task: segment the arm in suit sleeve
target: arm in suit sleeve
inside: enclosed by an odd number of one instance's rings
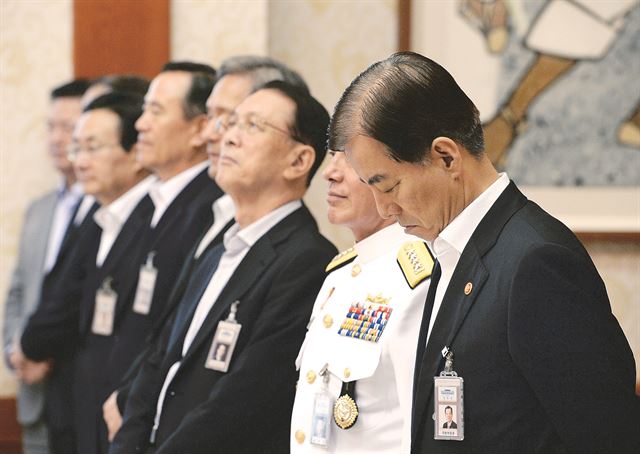
[[[142,360],[136,370],[130,369],[127,374],[131,374],[130,380],[119,389],[118,404],[119,408],[124,408],[123,414],[123,424],[113,440],[110,450],[110,454],[139,452],[141,447],[147,446],[149,436],[156,410],[156,403],[166,374],[163,374],[160,367],[164,358],[173,323],[172,316],[165,325],[160,335],[152,346],[143,352],[135,361]],[[121,391],[124,395],[120,396]]]
[[[25,355],[32,360],[40,361],[57,357],[74,348],[79,338],[78,334],[80,303],[82,296],[82,285],[86,274],[84,264],[88,257],[83,243],[78,243],[69,256],[59,268],[55,268],[44,280],[42,295],[42,300],[38,308],[29,318],[21,337],[21,346]]]
[[[24,322],[24,308],[25,282],[24,277],[26,272],[24,263],[22,259],[26,253],[25,248],[26,239],[23,230],[20,242],[19,251],[16,265],[13,272],[7,297],[5,301],[5,307],[3,327],[3,352],[7,366],[11,368],[8,359],[15,337],[20,330],[21,326]],[[31,207],[25,216],[24,223],[28,223],[30,218]]]
[[[263,301],[256,302],[265,306],[254,325],[247,344],[231,365],[231,370],[218,380],[206,401],[188,414],[177,429],[158,450],[158,454],[188,452],[193,454],[210,452],[213,445],[218,452],[251,452],[261,440],[274,440],[274,431],[281,432],[282,443],[275,446],[263,445],[260,451],[264,453],[288,451],[290,417],[295,391],[296,374],[294,362],[305,332],[305,328],[316,295],[324,279],[324,274],[321,265],[329,261],[333,252],[318,248],[293,257],[284,257],[273,265],[280,270],[273,280],[270,288]],[[247,431],[238,428],[243,426]]]
[[[635,383],[635,365],[632,353],[621,329],[611,311],[604,284],[588,256],[557,245],[547,245],[533,249],[524,256],[517,269],[510,288],[508,321],[510,353],[558,432],[571,452],[608,452],[614,442],[624,452],[640,446],[636,422],[640,420],[639,403],[634,393]]]

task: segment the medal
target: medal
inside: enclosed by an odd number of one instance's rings
[[[356,423],[359,412],[358,407],[353,396],[355,396],[355,381],[353,382],[343,383],[342,389],[340,397],[336,400],[333,413],[335,422],[341,429],[345,430],[351,428]]]

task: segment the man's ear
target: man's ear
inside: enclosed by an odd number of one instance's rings
[[[440,167],[444,170],[450,173],[459,173],[461,169],[461,151],[459,145],[448,137],[438,137],[433,140],[430,152],[431,163]]]
[[[312,167],[315,159],[315,150],[310,145],[300,144],[294,147],[289,154],[289,164],[286,168],[284,174],[285,179],[291,180],[295,180],[302,177],[306,178]]]
[[[190,120],[192,124],[190,128],[193,128],[193,135],[189,143],[192,148],[200,148],[206,144],[206,139],[204,136],[204,131],[206,127],[207,123],[207,119],[206,115],[202,114]]]

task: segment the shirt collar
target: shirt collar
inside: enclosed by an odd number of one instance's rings
[[[224,194],[213,202],[212,207],[213,216],[214,222],[219,219],[231,219],[235,214],[235,206],[232,199],[228,194]]]
[[[188,184],[201,172],[209,165],[209,162],[206,160],[183,171],[164,182],[156,178],[154,183],[149,190],[149,194],[153,202],[155,207],[164,206],[169,205]]]
[[[364,264],[371,261],[387,253],[396,245],[400,245],[401,243],[410,239],[408,235],[404,233],[404,229],[399,224],[395,223],[378,231],[356,243],[354,247],[358,254],[357,261]]]
[[[226,252],[235,253],[251,247],[266,233],[279,222],[294,211],[302,206],[302,202],[298,199],[287,203],[279,207],[241,230],[236,222],[225,234],[223,242]]]
[[[451,249],[455,250],[458,256],[460,256],[478,225],[499,197],[509,184],[509,179],[506,173],[501,173],[497,179],[474,200],[446,227],[442,231],[434,241],[432,249],[437,258],[446,253]]]
[[[156,179],[152,176],[148,176],[131,188],[117,199],[108,205],[100,207],[94,214],[94,219],[99,226],[104,230],[115,229],[120,228],[126,221],[139,202],[149,191],[149,189]]]

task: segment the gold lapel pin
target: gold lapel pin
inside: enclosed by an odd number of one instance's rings
[[[473,284],[471,282],[467,282],[467,283],[465,286],[464,291],[465,295],[467,295],[471,294],[473,288]]]

